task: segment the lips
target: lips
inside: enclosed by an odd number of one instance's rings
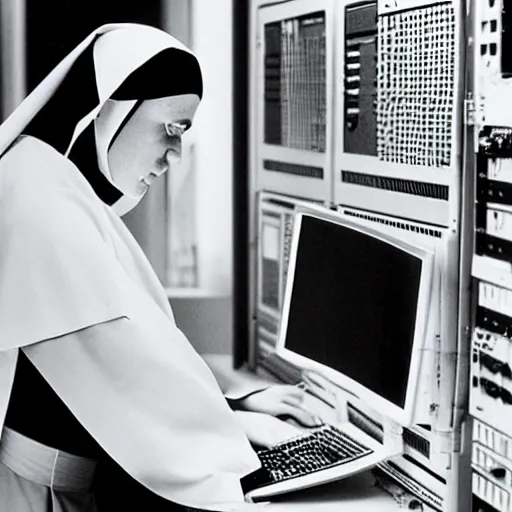
[[[177,151],[173,149],[168,149],[164,155],[157,159],[156,164],[158,171],[157,176],[166,173],[171,166],[172,165],[180,160],[180,155]]]
[[[153,173],[150,174],[145,176],[141,178],[141,182],[145,184],[145,185],[149,187],[156,179],[157,177],[158,176]]]

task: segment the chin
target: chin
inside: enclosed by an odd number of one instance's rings
[[[134,198],[142,199],[148,191],[150,187],[150,185],[141,184],[141,185],[135,193],[133,194]]]

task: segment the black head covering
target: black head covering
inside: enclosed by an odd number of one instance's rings
[[[99,104],[95,73],[92,44],[79,56],[54,94],[24,130],[24,134],[33,136],[47,143],[63,154],[68,150],[76,124]],[[200,67],[196,57],[189,52],[175,48],[167,48],[154,56],[130,74],[111,96],[111,100],[137,100],[136,104],[125,119],[122,126],[126,123],[143,101],[185,94],[197,94],[201,99],[203,92],[203,85]],[[98,196],[108,205],[114,204],[123,194],[112,185],[98,167],[93,122],[79,135],[69,154],[69,158],[86,178]]]

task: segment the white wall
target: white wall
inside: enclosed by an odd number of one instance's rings
[[[197,351],[201,354],[232,354],[232,301],[231,297],[185,297],[171,297],[170,301],[177,324]]]
[[[192,4],[191,26],[192,30],[192,47],[201,64],[204,81],[204,96],[195,121],[195,145],[194,149],[196,176],[197,231],[199,266],[199,283],[201,288],[212,295],[230,296],[232,292],[232,171],[232,165],[232,0],[194,0]]]
[[[196,54],[201,64],[204,83],[204,95],[190,134],[190,144],[194,145],[193,163],[194,167],[196,236],[198,245],[199,291],[172,291],[171,303],[178,325],[200,353],[228,353],[232,352],[233,322],[232,293],[232,220],[233,216],[232,185],[232,142],[232,0],[167,0],[165,13],[167,30],[190,46]]]

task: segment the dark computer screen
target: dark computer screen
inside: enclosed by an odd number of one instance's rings
[[[401,408],[405,405],[410,362],[414,337],[422,264],[421,259],[377,238],[333,222],[305,215],[302,219],[285,342],[287,349],[328,366],[346,375]]]

